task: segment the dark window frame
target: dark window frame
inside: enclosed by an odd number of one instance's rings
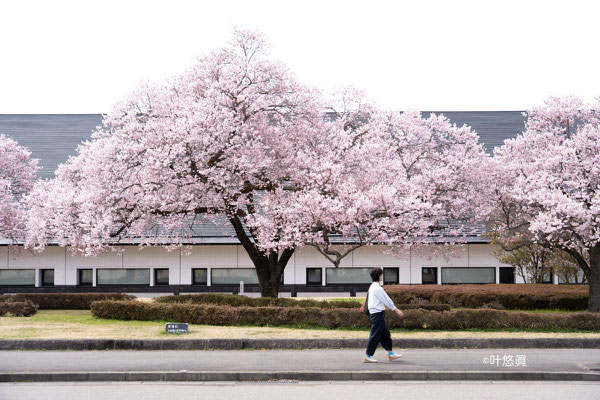
[[[395,285],[399,284],[400,272],[400,271],[399,267],[384,267],[383,270],[383,276],[384,282],[383,280],[384,285]],[[395,270],[397,273],[397,280],[393,282],[387,281],[386,280],[386,270]]]
[[[472,284],[476,285],[491,284],[497,284],[495,267],[441,267],[440,270],[440,283],[443,285],[453,285]],[[489,269],[493,270],[494,274],[494,281],[492,282],[470,282],[466,283],[460,282],[456,283],[454,282],[448,283],[444,283],[443,280],[442,270],[446,268],[451,269]]]
[[[33,268],[17,268],[11,269],[13,268],[9,269],[1,269],[4,270],[29,270],[33,271],[33,279],[34,277],[33,283],[29,284],[19,284],[11,285],[13,284],[5,285],[4,285],[0,283],[0,287],[35,287],[35,269]]]
[[[77,286],[93,286],[93,269],[91,268],[81,268],[77,269]],[[89,283],[82,283],[82,273],[85,271],[91,271],[91,275],[92,279]]]
[[[337,270],[346,269],[367,269],[371,271],[372,267],[352,267],[346,266],[342,267],[325,267],[325,286],[340,287],[352,287],[358,285],[362,285],[364,284],[369,285],[373,282],[370,276],[368,278],[368,282],[328,282],[327,275],[327,271],[332,270],[339,269]]]
[[[169,286],[170,284],[170,276],[169,278],[170,273],[169,268],[154,268],[154,273],[153,271],[154,279],[154,286]],[[157,283],[157,275],[159,271],[167,271],[167,282],[165,283]]]
[[[192,268],[192,285],[201,286],[207,286],[208,284],[208,268],[204,267],[202,268]],[[206,279],[207,280],[203,283],[197,283],[195,279],[195,271],[197,270],[205,270],[206,274],[205,273]]]
[[[40,286],[53,286],[56,284],[54,283],[55,269],[53,268],[45,268],[39,270],[40,276]],[[52,282],[50,283],[45,284],[44,281],[46,271],[52,271]]]
[[[436,267],[422,267],[422,284],[437,284],[438,282],[438,268]],[[435,280],[435,282],[429,282],[431,281],[424,282],[423,277],[426,269],[431,271],[432,269]]]
[[[322,286],[323,282],[323,268],[321,267],[308,267],[310,268],[306,268],[306,284],[309,285],[313,285]],[[319,276],[320,278],[318,283],[311,282],[310,283],[308,278],[309,276],[309,270],[319,270],[320,272]]]
[[[216,270],[225,269],[229,269],[238,270],[245,269],[254,270],[257,274],[257,283],[248,283],[244,282],[245,287],[246,286],[250,285],[251,286],[257,286],[259,285],[258,278],[258,272],[257,272],[255,267],[243,267],[239,268],[229,267],[216,267],[210,269],[211,279],[211,286],[234,286],[239,285],[239,282],[235,283],[219,283],[215,284],[213,280],[213,272]],[[280,285],[283,281],[283,273],[280,281]]]
[[[514,284],[515,282],[515,267],[499,267],[498,276],[499,274],[499,283],[502,284]],[[507,273],[503,273],[503,271],[509,271],[507,270],[511,270],[511,279],[507,282],[503,281],[503,278],[506,277]]]
[[[96,278],[96,287],[117,287],[121,286],[125,287],[129,286],[136,287],[150,287],[150,272],[151,268],[137,268],[131,267],[133,268],[96,268],[95,272]],[[149,272],[148,278],[148,283],[116,283],[100,284],[98,278],[98,274],[100,270],[114,270],[112,269],[119,270],[148,270]]]
[[[553,275],[554,275],[552,271],[546,271],[542,276],[542,282],[540,283],[548,284],[552,284],[553,282]],[[548,279],[546,279],[546,276],[548,276]]]

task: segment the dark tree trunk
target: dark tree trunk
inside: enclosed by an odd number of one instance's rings
[[[589,255],[590,261],[588,278],[589,282],[589,296],[588,311],[593,312],[600,312],[600,244],[597,244],[589,249]]]
[[[589,292],[588,311],[593,312],[600,312],[600,243],[596,243],[595,245],[587,249],[589,256],[589,263],[581,251],[571,248],[561,247],[561,250],[563,250],[570,254],[577,262],[579,266],[584,272],[584,276],[586,277],[589,284]]]
[[[275,251],[265,254],[247,234],[243,228],[242,222],[239,218],[234,216],[229,219],[236,233],[237,237],[248,254],[256,269],[262,297],[278,297],[281,276],[288,262],[294,253],[294,249],[285,249],[280,252]]]
[[[256,267],[258,280],[261,293],[261,297],[278,297],[279,289],[279,278],[273,279],[271,278],[275,278],[276,273],[272,272],[271,266],[267,257],[265,257],[265,260],[259,264],[254,266]]]

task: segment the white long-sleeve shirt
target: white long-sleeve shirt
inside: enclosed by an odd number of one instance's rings
[[[396,308],[393,302],[382,287],[379,284],[379,282],[373,282],[368,290],[368,303],[367,305],[370,313],[374,313],[382,311],[387,307],[393,312]]]

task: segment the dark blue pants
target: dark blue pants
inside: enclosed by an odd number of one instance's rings
[[[370,314],[371,324],[371,328],[369,340],[368,339],[366,354],[369,356],[373,356],[378,345],[380,343],[385,350],[390,351],[392,350],[392,341],[390,332],[385,322],[385,311],[382,311]]]

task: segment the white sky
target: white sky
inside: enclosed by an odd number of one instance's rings
[[[316,1],[308,0],[286,1],[120,1],[3,1],[0,6],[0,113],[102,113],[144,79],[158,81],[187,69],[196,57],[227,42],[234,25],[261,29],[271,40],[273,57],[285,62],[301,81],[326,89],[342,85],[351,85],[365,90],[376,103],[387,109],[454,110],[519,110],[538,104],[549,95],[575,94],[590,102],[600,94],[600,1],[457,1]]]

